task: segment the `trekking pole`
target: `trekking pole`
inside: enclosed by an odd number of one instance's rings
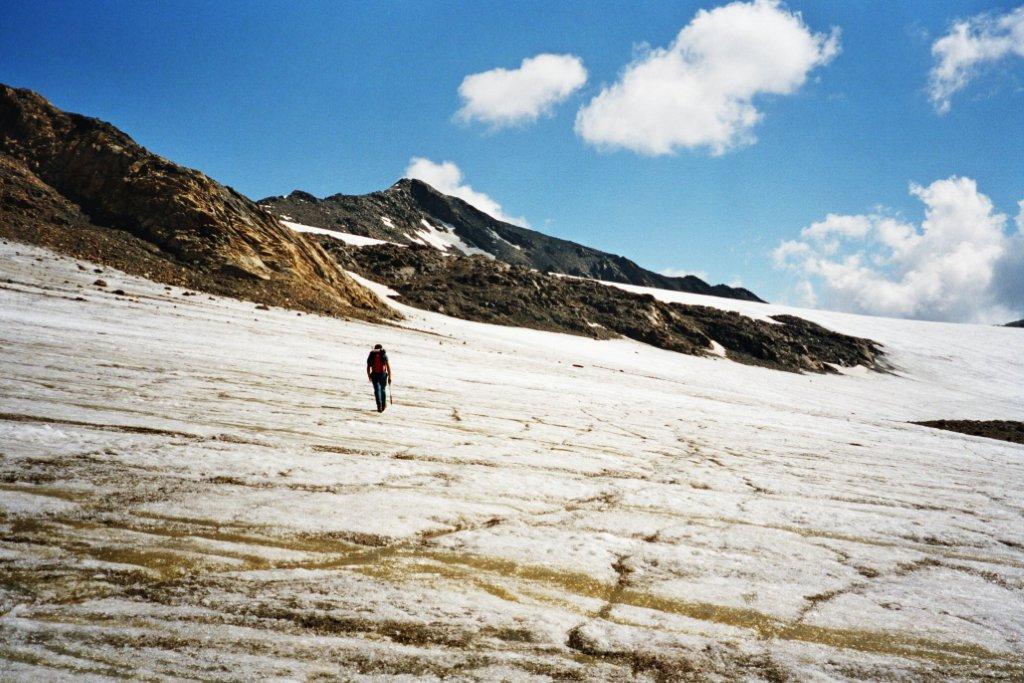
[[[390,405],[393,406],[393,389],[391,384],[389,382],[388,389],[389,389],[388,394]]]

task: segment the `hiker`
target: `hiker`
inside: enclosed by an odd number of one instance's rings
[[[381,344],[376,344],[367,359],[367,375],[373,386],[378,412],[383,412],[386,407],[386,388],[391,382],[391,368],[387,354]]]

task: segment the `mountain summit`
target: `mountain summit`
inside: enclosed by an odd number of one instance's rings
[[[402,244],[423,244],[447,251],[470,255],[479,254],[515,265],[522,265],[542,271],[628,284],[752,301],[762,301],[747,289],[720,284],[712,286],[696,276],[670,277],[645,269],[629,259],[498,220],[458,198],[444,194],[420,180],[404,178],[385,190],[363,195],[336,194],[320,199],[299,189],[285,196],[268,197],[259,201],[259,205],[287,220],[319,228],[355,234]]]

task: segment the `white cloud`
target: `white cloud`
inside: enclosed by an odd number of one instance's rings
[[[448,161],[438,163],[422,157],[412,157],[403,176],[424,181],[442,193],[457,197],[478,209],[500,220],[522,226],[529,226],[525,218],[506,215],[499,203],[486,194],[475,190],[464,182],[463,173],[455,163]]]
[[[1000,301],[1009,302],[1008,306],[1018,320],[1024,317],[1024,288],[1024,199],[1019,204],[1019,211],[1016,221],[1018,232],[1009,239],[1006,255],[997,265],[995,273],[995,283],[997,297]]]
[[[931,99],[939,112],[944,113],[949,110],[952,96],[967,85],[983,65],[993,63],[1013,55],[1024,57],[1024,5],[1001,15],[994,16],[986,14],[979,15],[954,23],[950,31],[932,44],[932,54],[936,61],[930,72],[929,90]]]
[[[798,296],[798,300],[800,305],[811,308],[816,307],[818,303],[818,299],[811,281],[804,280],[797,283],[795,289]]]
[[[659,271],[660,274],[669,277],[686,277],[688,274],[699,278],[708,282],[708,276],[706,271],[700,270],[673,268],[669,267]]]
[[[953,176],[926,186],[911,185],[910,191],[925,204],[925,217],[920,226],[880,213],[865,215],[833,215],[804,229],[799,240],[784,241],[773,252],[775,266],[801,275],[797,288],[803,301],[813,305],[820,300],[813,283],[817,284],[826,307],[872,314],[956,321],[1005,322],[1010,315],[1024,313],[1024,276],[1020,267],[1024,264],[1024,237],[1019,233],[1007,235],[1008,216],[997,212],[989,198],[978,191],[974,179]],[[1024,224],[1024,202],[1017,223]]]
[[[811,32],[798,13],[788,11],[778,0],[755,0],[699,11],[668,48],[648,50],[625,69],[616,83],[604,89],[578,112],[575,128],[579,137],[602,148],[621,148],[649,155],[665,155],[684,148],[708,148],[715,155],[754,141],[753,126],[763,117],[752,101],[759,94],[791,94],[801,87],[811,70],[829,62],[839,51],[838,29],[828,35]]]
[[[864,237],[871,228],[871,222],[866,216],[857,216],[828,214],[824,220],[813,223],[801,232],[804,237],[824,238],[830,236],[853,237]]]
[[[488,123],[497,128],[534,121],[543,114],[550,113],[551,109],[585,84],[588,75],[580,58],[572,55],[542,54],[524,59],[518,69],[498,68],[466,76],[459,87],[459,94],[464,102],[456,117],[466,122],[477,120]]]

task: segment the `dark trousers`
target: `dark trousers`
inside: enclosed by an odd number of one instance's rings
[[[388,380],[388,373],[383,372],[381,373],[372,373],[371,378],[378,410],[383,410],[386,406],[386,391]]]

